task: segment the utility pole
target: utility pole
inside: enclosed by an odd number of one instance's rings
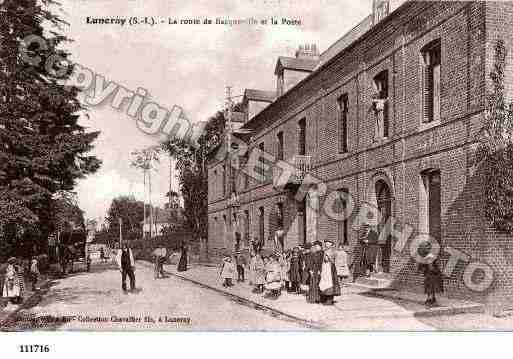
[[[228,165],[227,168],[227,182],[225,179],[225,185],[228,184],[228,195],[230,199],[232,194],[231,181],[233,168],[232,167],[232,153],[231,149],[232,141],[232,115],[233,107],[232,103],[231,86],[226,86],[226,113],[227,121],[226,125],[227,129],[226,133],[227,155],[227,159],[226,161]],[[229,231],[233,240],[229,245],[231,246],[235,241],[234,225],[232,215],[232,206],[229,200],[228,211],[228,222],[230,225]]]
[[[172,197],[173,185],[172,187],[173,179],[173,163],[171,155],[169,157],[169,194],[169,211],[173,210],[172,209]]]
[[[153,216],[152,197],[151,176],[151,158],[148,173],[148,177],[149,197],[149,204],[150,228],[150,239],[154,238],[153,237]]]
[[[146,217],[146,171],[147,170],[143,169],[143,192],[144,190],[143,199],[143,233],[142,235],[144,240],[145,236],[145,228],[147,220]]]
[[[119,238],[120,250],[122,247],[122,219],[120,216],[119,221]]]

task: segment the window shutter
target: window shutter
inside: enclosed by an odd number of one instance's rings
[[[433,83],[432,84],[433,94],[432,98],[433,104],[432,106],[433,116],[432,115],[434,121],[439,121],[440,119],[440,71],[441,67],[439,63],[433,67],[432,79]]]
[[[299,123],[298,129],[299,133],[298,134],[299,138],[298,139],[298,154],[301,155],[306,155],[306,120],[302,119]]]
[[[342,150],[343,152],[347,152],[347,109],[344,108],[343,116],[342,121]]]
[[[347,151],[348,144],[347,143],[347,122],[348,106],[348,102],[347,95],[343,95],[338,101],[339,113],[339,152],[343,153]]]
[[[385,137],[385,138],[389,136],[389,101],[385,102],[383,110],[383,137]]]
[[[426,51],[424,54],[423,80],[423,123],[430,123],[433,119],[433,61],[436,59],[433,59],[433,55],[430,51]]]

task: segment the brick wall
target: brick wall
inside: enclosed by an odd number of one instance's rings
[[[312,173],[327,184],[329,190],[346,189],[353,197],[356,209],[366,202],[375,203],[374,184],[379,178],[388,183],[393,196],[392,215],[399,222],[413,226],[417,233],[422,202],[420,191],[421,173],[426,170],[439,170],[441,175],[441,241],[443,246],[450,246],[466,253],[475,261],[488,263],[496,273],[495,282],[487,292],[479,293],[467,289],[462,280],[464,267],[460,264],[445,282],[448,295],[469,298],[495,305],[502,305],[513,297],[512,237],[492,231],[482,215],[482,198],[479,166],[475,163],[476,135],[482,121],[487,77],[493,64],[493,44],[500,36],[504,39],[510,52],[508,67],[512,60],[513,8],[512,3],[474,2],[412,2],[406,4],[315,74],[267,108],[247,125],[256,131],[253,147],[264,140],[266,150],[275,155],[277,151],[276,133],[284,132],[284,158],[290,160],[297,152],[298,135],[297,124],[302,117],[306,119],[307,155],[313,156],[314,166]],[[287,247],[296,245],[301,237],[297,214],[298,204],[290,193],[276,191],[269,182],[261,183],[251,180],[248,189],[238,186],[242,205],[239,211],[250,210],[253,233],[258,233],[257,210],[262,205],[265,209],[266,235],[273,232],[272,210],[278,202],[284,202]],[[441,122],[428,126],[422,124],[421,81],[421,48],[435,39],[440,39],[442,52],[441,93]],[[388,69],[390,130],[387,140],[374,141],[375,116],[372,110],[373,76]],[[391,268],[397,286],[421,292],[423,279],[406,249],[402,252],[392,251]],[[349,103],[348,124],[348,153],[339,153],[339,129],[337,99],[347,93]],[[318,239],[338,240],[339,225],[321,210],[315,222],[315,232]],[[226,211],[226,202],[209,197],[209,221]],[[362,234],[352,227],[354,216],[349,221],[349,243],[356,258],[359,251],[358,237]],[[507,79],[507,89],[513,92],[513,76],[510,70]],[[442,265],[446,264],[449,256],[442,254]],[[321,208],[326,204],[321,197]]]

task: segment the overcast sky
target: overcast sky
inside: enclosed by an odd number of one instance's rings
[[[205,120],[223,106],[226,85],[233,86],[233,94],[240,94],[247,88],[275,90],[274,66],[278,56],[292,56],[300,44],[315,43],[323,51],[371,12],[372,0],[210,0],[188,1],[150,0],[63,0],[63,18],[70,23],[67,34],[75,40],[69,47],[74,61],[129,89],[146,88],[156,102],[168,108],[177,105],[183,108],[192,120]],[[132,194],[140,199],[144,198],[142,174],[130,168],[130,152],[156,143],[155,139],[140,131],[133,120],[122,111],[117,111],[105,105],[90,108],[90,119],[83,118],[82,123],[90,129],[101,131],[94,153],[104,161],[100,172],[80,181],[78,188],[79,203],[88,218],[103,218],[113,197],[124,194]],[[98,25],[86,24],[86,17],[107,17],[156,16],[178,18],[253,18],[261,19],[269,17],[299,19],[302,26],[280,26],[168,25],[131,27],[127,25]],[[153,174],[153,201],[162,205],[165,201],[164,195],[169,187],[169,159],[164,157],[158,171]],[[393,0],[390,4],[393,10],[403,1]]]

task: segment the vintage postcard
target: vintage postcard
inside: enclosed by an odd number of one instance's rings
[[[0,332],[80,331],[108,332],[271,331],[511,331],[513,324],[513,1],[297,0],[225,0],[203,1],[117,0],[0,0]],[[26,343],[18,348],[21,353],[49,352],[47,345]]]

